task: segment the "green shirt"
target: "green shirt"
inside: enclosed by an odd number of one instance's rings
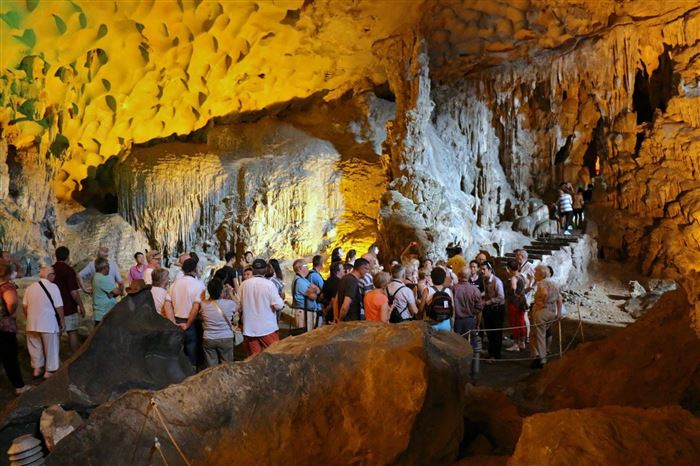
[[[109,293],[114,290],[116,286],[116,284],[112,278],[101,273],[94,273],[92,284],[93,290],[93,312],[95,321],[101,321],[106,314],[117,302],[116,298]]]

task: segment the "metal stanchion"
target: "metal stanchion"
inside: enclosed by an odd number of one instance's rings
[[[471,378],[476,379],[480,371],[480,356],[482,348],[481,344],[481,340],[478,336],[478,331],[475,335],[469,332],[469,342],[473,349],[473,355],[471,367]],[[472,338],[474,342],[472,345]]]

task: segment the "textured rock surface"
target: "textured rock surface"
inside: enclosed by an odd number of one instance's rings
[[[522,427],[522,420],[515,405],[501,392],[492,388],[467,385],[465,389],[466,402],[464,411],[465,423],[465,433],[463,443],[469,453],[473,452],[472,442],[479,436],[483,436],[487,443],[487,450],[481,453],[488,455],[499,455],[512,454],[520,436]]]
[[[463,384],[468,374],[470,348],[458,335],[440,333],[431,335],[423,324],[386,325],[367,323],[328,326],[303,336],[284,340],[258,356],[241,363],[225,364],[205,371],[181,383],[157,392],[133,391],[96,409],[85,426],[63,441],[49,457],[47,465],[72,464],[76,455],[93,464],[142,464],[148,461],[154,437],[167,438],[163,429],[152,410],[145,419],[151,397],[184,453],[193,464],[336,464],[357,463],[380,464],[448,464],[456,458],[462,427]],[[170,441],[160,440],[168,463],[181,460]],[[130,455],[123,455],[124,444],[131,445]]]
[[[665,293],[654,307],[635,323],[613,334],[605,340],[582,345],[567,354],[563,359],[552,362],[531,381],[525,402],[543,403],[548,409],[591,407],[609,405],[624,405],[642,407],[673,405],[678,404],[695,413],[700,413],[700,342],[693,330],[691,318],[691,307],[683,290]]]
[[[64,438],[84,423],[81,417],[76,411],[66,411],[62,409],[60,405],[53,405],[44,410],[40,419],[40,430],[47,448],[52,451],[56,445]]]
[[[145,231],[152,243],[173,251],[179,247],[188,250],[195,245],[209,246],[218,252],[232,250],[241,243],[251,250],[284,257],[313,253],[326,247],[335,235],[335,228],[344,209],[343,198],[340,191],[339,154],[330,143],[311,137],[289,125],[270,123],[269,124],[221,126],[209,132],[207,144],[176,143],[136,150],[116,167],[116,186],[121,214],[140,231]]]
[[[508,465],[561,465],[642,464],[667,464],[690,465],[695,464],[700,453],[700,420],[688,412],[676,406],[648,409],[611,406],[607,407],[577,410],[563,410],[545,414],[538,414],[524,419],[522,433],[515,452]]]
[[[97,330],[71,358],[49,379],[6,406],[0,415],[0,448],[6,448],[19,433],[34,433],[38,427],[39,418],[44,408],[50,405],[59,404],[69,409],[87,410],[105,402],[132,388],[156,389],[182,380],[193,372],[182,350],[182,331],[156,313],[150,291],[145,291],[121,300],[105,318]]]

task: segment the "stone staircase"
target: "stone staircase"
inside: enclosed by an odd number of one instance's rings
[[[579,234],[574,233],[570,235],[556,234],[542,234],[529,245],[523,247],[528,253],[528,261],[534,263],[541,262],[545,260],[555,252],[562,250],[563,247],[571,246],[579,241],[583,236]],[[508,260],[515,259],[515,252],[509,252],[503,256],[494,258],[495,263],[494,265],[496,274],[500,277],[506,277],[506,264]]]

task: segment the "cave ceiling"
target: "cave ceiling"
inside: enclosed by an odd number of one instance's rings
[[[91,168],[136,144],[165,137],[192,133],[214,118],[270,108],[278,104],[317,95],[333,101],[347,91],[368,89],[387,81],[387,73],[392,73],[392,44],[418,34],[427,38],[432,78],[451,79],[507,62],[532,59],[541,53],[575,47],[576,43],[630,21],[662,21],[698,6],[694,1],[654,1],[574,0],[551,2],[545,0],[403,1],[234,1],[53,2],[37,1],[4,1],[0,7],[1,74],[0,89],[2,104],[0,116],[4,136],[15,146],[39,145],[40,152],[52,152],[64,160],[57,175],[56,194],[63,198],[75,190]]]

